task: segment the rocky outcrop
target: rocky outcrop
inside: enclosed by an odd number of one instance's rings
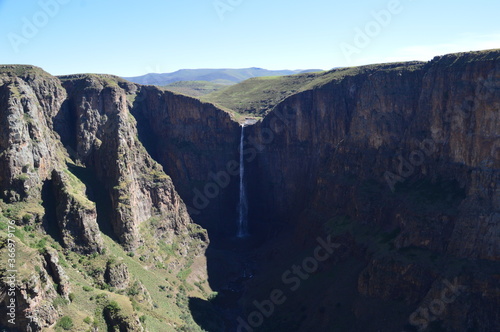
[[[74,143],[75,158],[94,171],[98,178],[104,183],[112,201],[112,212],[111,221],[114,232],[126,248],[131,249],[135,248],[140,244],[139,225],[152,217],[159,218],[158,230],[162,230],[160,238],[170,243],[174,236],[191,233],[187,226],[192,223],[185,206],[175,189],[170,177],[165,174],[161,166],[151,158],[138,137],[136,120],[130,113],[131,101],[136,95],[138,87],[117,78],[102,76],[83,75],[77,76],[63,77],[63,83],[69,94],[69,98],[65,118],[74,120],[70,127],[75,128],[74,136],[62,131],[61,136],[67,145]]]
[[[40,199],[42,182],[49,177],[54,167],[62,161],[57,149],[62,147],[53,131],[53,119],[66,97],[66,92],[61,86],[59,80],[44,72],[39,68],[31,66],[0,66],[0,189],[1,187],[0,198],[7,202],[14,202],[31,198]],[[20,74],[15,72],[21,68]]]
[[[54,194],[56,201],[56,212],[59,229],[64,246],[73,251],[84,253],[101,252],[104,247],[103,243],[97,222],[97,214],[95,204],[86,198],[83,184],[73,175],[67,171],[58,171],[54,170],[52,174],[52,178]]]
[[[62,267],[59,263],[59,257],[57,251],[51,248],[46,250],[44,255],[45,261],[44,268],[51,277],[53,281],[57,284],[57,290],[60,295],[67,299],[70,293],[70,289],[69,278]]]
[[[110,262],[108,261],[104,275],[105,282],[110,286],[120,290],[125,289],[129,286],[130,281],[130,277],[128,269],[126,265],[122,262]]]
[[[22,255],[28,260],[19,262],[18,261],[16,273],[12,274],[7,272],[11,268],[8,268],[6,259],[0,262],[0,271],[3,276],[0,281],[0,300],[2,304],[0,307],[0,326],[17,329],[19,331],[40,331],[54,324],[59,317],[59,311],[54,307],[53,302],[58,295],[54,287],[54,283],[51,274],[48,272],[46,263],[37,252],[24,246],[20,243],[16,243],[16,250],[17,256]],[[7,246],[1,246],[0,251],[1,257],[7,257],[8,253]],[[12,304],[11,299],[15,299],[14,306]]]
[[[116,302],[111,302],[104,307],[103,314],[107,325],[109,330],[116,330],[126,332],[131,332],[144,331],[144,329],[140,323],[139,319],[136,316],[132,317],[124,315],[121,309],[118,307]]]
[[[66,169],[67,150],[73,159],[84,164],[104,183],[112,202],[112,215],[110,219],[115,234],[127,248],[132,249],[139,245],[138,225],[152,217],[160,218],[159,229],[163,229],[162,240],[171,241],[176,234],[200,234],[201,230],[193,231],[186,226],[192,222],[184,204],[176,192],[170,177],[165,174],[161,166],[152,159],[139,140],[136,121],[129,111],[131,101],[137,94],[138,86],[111,76],[81,75],[62,77],[62,82],[36,67],[26,66],[2,66],[0,70],[0,96],[1,100],[0,121],[3,135],[0,139],[0,185],[3,200],[7,202],[40,200],[43,184],[54,176],[53,187],[58,200],[57,217],[63,244],[67,247],[82,252],[100,251],[102,246],[97,225],[94,204],[87,199],[84,185]]]

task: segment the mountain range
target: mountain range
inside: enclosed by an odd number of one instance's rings
[[[131,82],[146,85],[153,85],[162,86],[181,81],[204,81],[218,84],[229,85],[237,83],[253,77],[276,76],[294,75],[295,74],[316,71],[322,71],[313,69],[305,70],[268,70],[261,68],[251,67],[253,68],[235,69],[183,69],[170,73],[149,73],[141,76],[133,77],[122,77]]]

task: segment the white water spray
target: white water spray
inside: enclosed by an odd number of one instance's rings
[[[244,131],[245,125],[241,126],[240,151],[240,179],[239,202],[239,211],[238,228],[237,237],[242,238],[248,236],[248,204],[245,185],[244,178],[245,171],[244,162],[244,153],[243,155],[244,147]]]

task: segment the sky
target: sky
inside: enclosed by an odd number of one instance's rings
[[[437,55],[465,51],[500,48],[500,1],[496,0],[360,0],[354,1],[320,0],[124,0],[0,0],[0,64],[30,64],[39,66],[54,75],[81,73],[105,73],[123,76],[137,76],[149,73],[164,73],[183,69],[206,68],[236,68],[259,67],[269,69],[321,69],[396,61],[429,60]]]

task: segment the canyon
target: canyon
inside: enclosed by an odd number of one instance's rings
[[[7,305],[0,307],[0,327],[28,331],[58,330],[61,317],[71,317],[75,331],[115,330],[136,331],[495,331],[500,325],[500,60],[499,49],[434,57],[433,61],[380,64],[292,76],[294,90],[251,101],[252,109],[263,110],[256,119],[252,113],[235,113],[212,98],[210,103],[153,86],[136,84],[111,75],[84,74],[55,77],[34,66],[0,65],[0,233],[1,275],[6,277],[10,220],[15,221],[17,266],[15,327],[8,324]],[[2,303],[8,303],[8,282],[2,281]]]

